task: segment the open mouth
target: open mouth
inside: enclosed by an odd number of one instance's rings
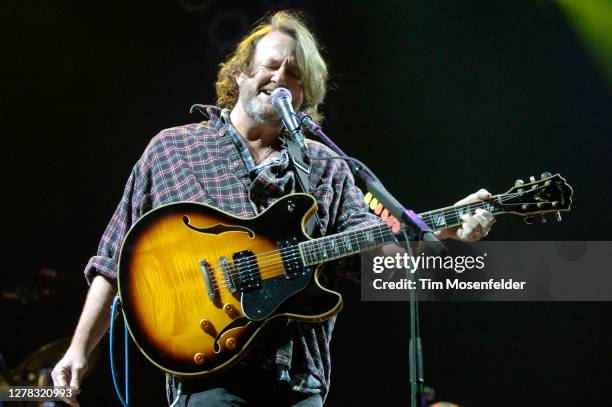
[[[264,89],[259,93],[263,93],[269,96],[271,95],[272,91],[271,89]]]

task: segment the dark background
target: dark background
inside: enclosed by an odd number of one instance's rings
[[[562,223],[527,226],[517,217],[500,217],[491,237],[498,240],[610,240],[610,146],[612,101],[610,87],[559,6],[549,1],[322,2],[308,1],[255,1],[235,2],[185,0],[158,2],[60,2],[3,1],[0,10],[0,92],[4,177],[5,233],[0,287],[4,293],[18,293],[19,300],[0,299],[2,322],[0,349],[9,371],[45,343],[72,334],[87,288],[81,275],[121,195],[129,172],[151,137],[163,128],[201,120],[188,114],[191,103],[213,103],[216,66],[248,27],[267,10],[288,7],[302,8],[322,43],[331,68],[333,85],[325,104],[325,129],[347,152],[367,162],[404,204],[419,211],[445,206],[483,186],[496,194],[507,190],[515,180],[546,171],[561,173],[574,188],[574,205]],[[607,390],[612,374],[610,303],[426,303],[421,310],[426,382],[437,390],[438,400],[449,400],[469,406],[515,406],[519,405],[610,406],[612,397]],[[334,368],[328,405],[408,405],[408,303],[361,303],[358,287],[347,283],[343,288],[347,303],[338,320],[334,342]],[[163,376],[133,351],[132,392],[136,405],[163,404]],[[84,405],[117,405],[108,370],[107,341],[103,341],[102,357],[84,384]],[[56,279],[39,274],[44,267],[58,272]]]

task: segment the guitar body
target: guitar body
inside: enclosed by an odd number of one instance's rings
[[[251,218],[239,218],[203,204],[184,202],[158,207],[142,217],[129,232],[123,244],[119,261],[118,284],[125,319],[134,341],[148,359],[164,371],[179,376],[191,376],[211,374],[227,369],[242,357],[267,322],[277,318],[289,318],[313,322],[328,319],[341,310],[342,298],[338,293],[323,288],[318,281],[319,269],[302,266],[298,243],[309,239],[304,233],[304,225],[316,210],[316,202],[312,196],[305,194],[293,194],[282,198],[258,216]]]

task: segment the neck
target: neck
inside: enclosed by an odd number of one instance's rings
[[[234,107],[230,113],[230,119],[233,126],[238,132],[247,142],[252,148],[266,148],[274,143],[280,134],[282,125],[273,125],[265,123],[258,123],[244,112],[240,103],[238,102]]]

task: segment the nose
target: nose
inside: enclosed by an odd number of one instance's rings
[[[287,84],[287,60],[285,60],[279,67],[279,68],[275,70],[271,79],[271,81],[275,83],[278,86],[286,86]]]

